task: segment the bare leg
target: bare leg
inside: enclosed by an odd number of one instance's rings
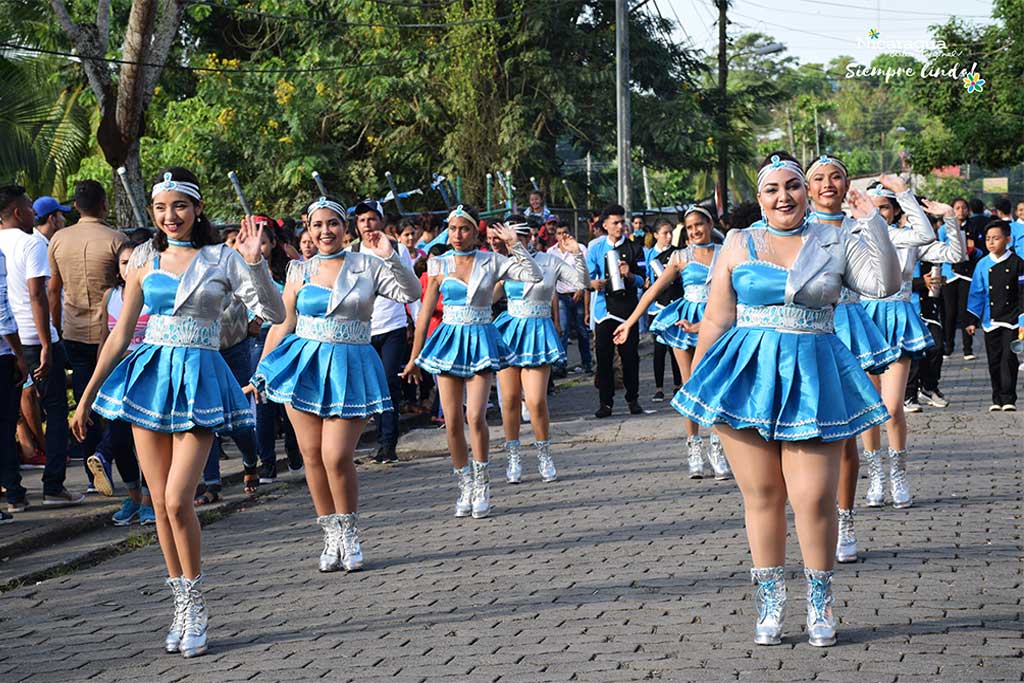
[[[838,506],[843,509],[848,510],[854,507],[859,469],[859,454],[856,438],[851,438],[843,441],[844,445],[840,462],[838,490]]]
[[[812,441],[784,442],[782,446],[782,468],[791,506],[794,512],[795,524],[805,567],[816,570],[832,570],[834,565],[838,528],[838,521],[836,513],[836,495],[843,442]]]
[[[693,354],[692,350],[683,350],[672,348],[673,352],[676,358],[679,367],[682,380],[684,384],[689,380],[692,370],[692,362]],[[699,432],[697,423],[687,418],[684,418],[685,429],[688,437],[697,436]]]
[[[492,373],[488,372],[465,379],[466,393],[466,417],[470,432],[474,460],[478,462],[488,462],[490,434],[486,421],[486,409],[492,378]]]
[[[461,469],[468,464],[468,449],[465,433],[463,401],[463,397],[466,380],[462,378],[448,375],[437,375],[437,384],[443,413],[445,417],[445,424],[447,441],[454,469]]]
[[[727,458],[743,495],[746,529],[754,567],[776,567],[784,564],[785,556],[786,528],[785,505],[787,495],[780,454],[781,450],[779,442],[767,442],[754,430],[736,430],[723,424],[716,427]]]
[[[194,495],[212,444],[214,432],[203,429],[186,432],[179,432],[172,435],[173,453],[165,487],[165,505],[184,578],[194,579],[201,574],[201,530],[194,503]]]
[[[498,380],[500,387],[500,392],[502,419],[503,428],[506,441],[515,441],[520,438],[521,416],[521,410],[520,401],[522,393],[521,368],[512,366],[498,372]],[[531,422],[533,418],[533,410],[531,406]]]
[[[521,377],[527,406],[531,415],[531,424],[536,441],[547,441],[550,436],[550,420],[547,396],[547,390],[551,366],[541,366],[537,367],[523,368]]]
[[[349,419],[331,418],[323,421],[322,442],[322,465],[326,471],[335,511],[342,514],[352,513],[358,511],[358,479],[354,459],[354,451],[367,422],[366,418]]]
[[[904,357],[889,366],[881,376],[881,393],[883,401],[892,417],[886,424],[889,448],[900,451],[907,449],[907,426],[904,408],[904,401],[911,361],[908,357]]]
[[[322,443],[323,421],[319,416],[296,409],[289,405],[285,405],[286,413],[293,426],[304,464],[305,476],[317,516],[331,515],[336,512],[326,471],[324,465],[322,453]]]
[[[139,463],[150,491],[151,503],[155,513],[158,538],[169,576],[175,578],[182,576],[182,569],[172,529],[169,520],[165,500],[165,493],[172,455],[172,440],[170,434],[152,431],[133,425],[132,429]]]

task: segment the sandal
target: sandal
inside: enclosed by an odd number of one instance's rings
[[[243,478],[244,494],[251,495],[255,494],[258,489],[260,483],[260,479],[257,467],[250,468],[245,466]]]
[[[197,507],[215,504],[221,501],[221,497],[219,491],[208,488],[203,491],[203,493],[197,496],[194,501],[195,506]]]

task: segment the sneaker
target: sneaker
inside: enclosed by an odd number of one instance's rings
[[[6,512],[0,511],[0,524],[10,523],[14,522],[14,516]]]
[[[644,410],[638,401],[629,404],[629,412],[634,415],[643,414]]]
[[[289,472],[303,471],[304,466],[304,462],[300,453],[296,452],[289,452],[287,455],[287,463]]]
[[[606,418],[612,416],[612,407],[603,405],[595,412],[595,417],[600,418]]]
[[[943,408],[948,407],[949,402],[938,389],[932,392],[921,389],[918,394],[919,400],[929,404],[934,407]]]
[[[964,358],[965,361],[971,361],[976,359],[976,355],[973,353],[965,353]]]
[[[576,375],[584,373],[585,371],[583,367],[577,365],[572,368],[570,372],[571,374]]]
[[[6,505],[6,512],[16,514],[23,512],[30,507],[27,498],[22,498],[15,502],[8,502]]]
[[[1002,407],[998,404],[993,404],[989,406],[988,411],[991,412],[997,412],[1002,410]]]
[[[84,494],[73,494],[64,487],[61,491],[55,494],[45,494],[43,500],[43,507],[57,507],[77,505],[82,503],[85,499]]]
[[[95,495],[99,493],[96,487],[93,483],[89,483],[85,491],[85,495]]]
[[[115,526],[129,526],[133,520],[138,517],[141,505],[130,498],[124,500],[119,510],[111,518]]]
[[[658,389],[651,398],[652,402],[664,402],[665,398],[664,390]]]
[[[1014,404],[1005,404],[1000,408],[1004,412],[1011,412],[1016,410],[1016,408]]]
[[[905,413],[917,413],[922,411],[921,406],[916,398],[905,399],[904,405]]]
[[[140,526],[156,525],[155,509],[152,506],[144,505],[140,505],[138,513],[138,518]]]
[[[593,374],[593,369],[592,365],[584,365],[583,368],[583,373],[586,374]]]
[[[87,458],[86,465],[93,478],[92,486],[100,494],[107,497],[112,497],[114,493],[111,477],[111,465],[101,453],[95,453]]]
[[[276,461],[271,461],[267,462],[261,463],[259,473],[259,484],[272,484],[277,482],[277,468]]]
[[[399,459],[395,451],[395,447],[380,447],[375,454],[373,458],[374,462],[378,464],[385,464],[395,462]]]
[[[33,454],[27,458],[21,460],[20,469],[27,470],[44,469],[46,464],[46,455],[41,449],[34,449]]]

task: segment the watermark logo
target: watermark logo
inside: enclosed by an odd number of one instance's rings
[[[983,87],[986,81],[980,77],[980,74],[976,72],[972,72],[962,79],[964,86],[968,93],[981,92],[983,91]]]
[[[873,28],[868,30],[868,36],[870,40],[878,40],[880,36],[880,32],[877,29]]]

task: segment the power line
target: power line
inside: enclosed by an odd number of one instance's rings
[[[391,28],[442,29],[458,26],[500,22],[515,16],[511,14],[495,17],[470,19],[439,23],[391,23],[369,22],[356,22],[326,18],[317,18],[306,16],[278,14],[223,4],[209,0],[190,0],[189,5],[204,6],[229,12],[262,18],[323,25],[332,25],[342,27]]]
[[[941,16],[949,18],[949,14],[938,12],[923,12],[900,9],[883,9],[879,8],[878,11],[906,15],[933,16]],[[839,7],[845,9],[850,9],[851,5],[848,3],[830,2],[823,0],[796,0],[808,4]],[[971,18],[988,19],[992,17],[986,15],[956,15],[961,18]],[[768,8],[772,10],[778,8]]]
[[[255,68],[220,68],[175,64],[170,62],[164,64],[84,55],[5,42],[0,42],[0,48],[8,49],[68,58],[81,61],[98,62],[121,65],[132,65],[176,70],[190,72],[256,74],[291,74],[314,73],[392,66],[419,60],[426,57],[447,52],[457,47],[461,47],[479,39],[475,35],[472,39],[433,50],[419,52],[410,57],[386,61],[309,67]]]
[[[865,19],[863,15],[825,14],[818,14],[814,16],[832,19],[840,19],[861,20]],[[887,24],[891,22],[912,22],[921,23],[921,19],[902,17],[904,18],[888,18],[884,20]],[[777,8],[757,3],[750,0],[745,0],[744,5],[749,5],[763,9],[770,10],[777,10]],[[941,15],[937,14],[937,16],[942,16],[947,20],[955,17],[952,15]],[[815,2],[814,4],[828,4]]]

